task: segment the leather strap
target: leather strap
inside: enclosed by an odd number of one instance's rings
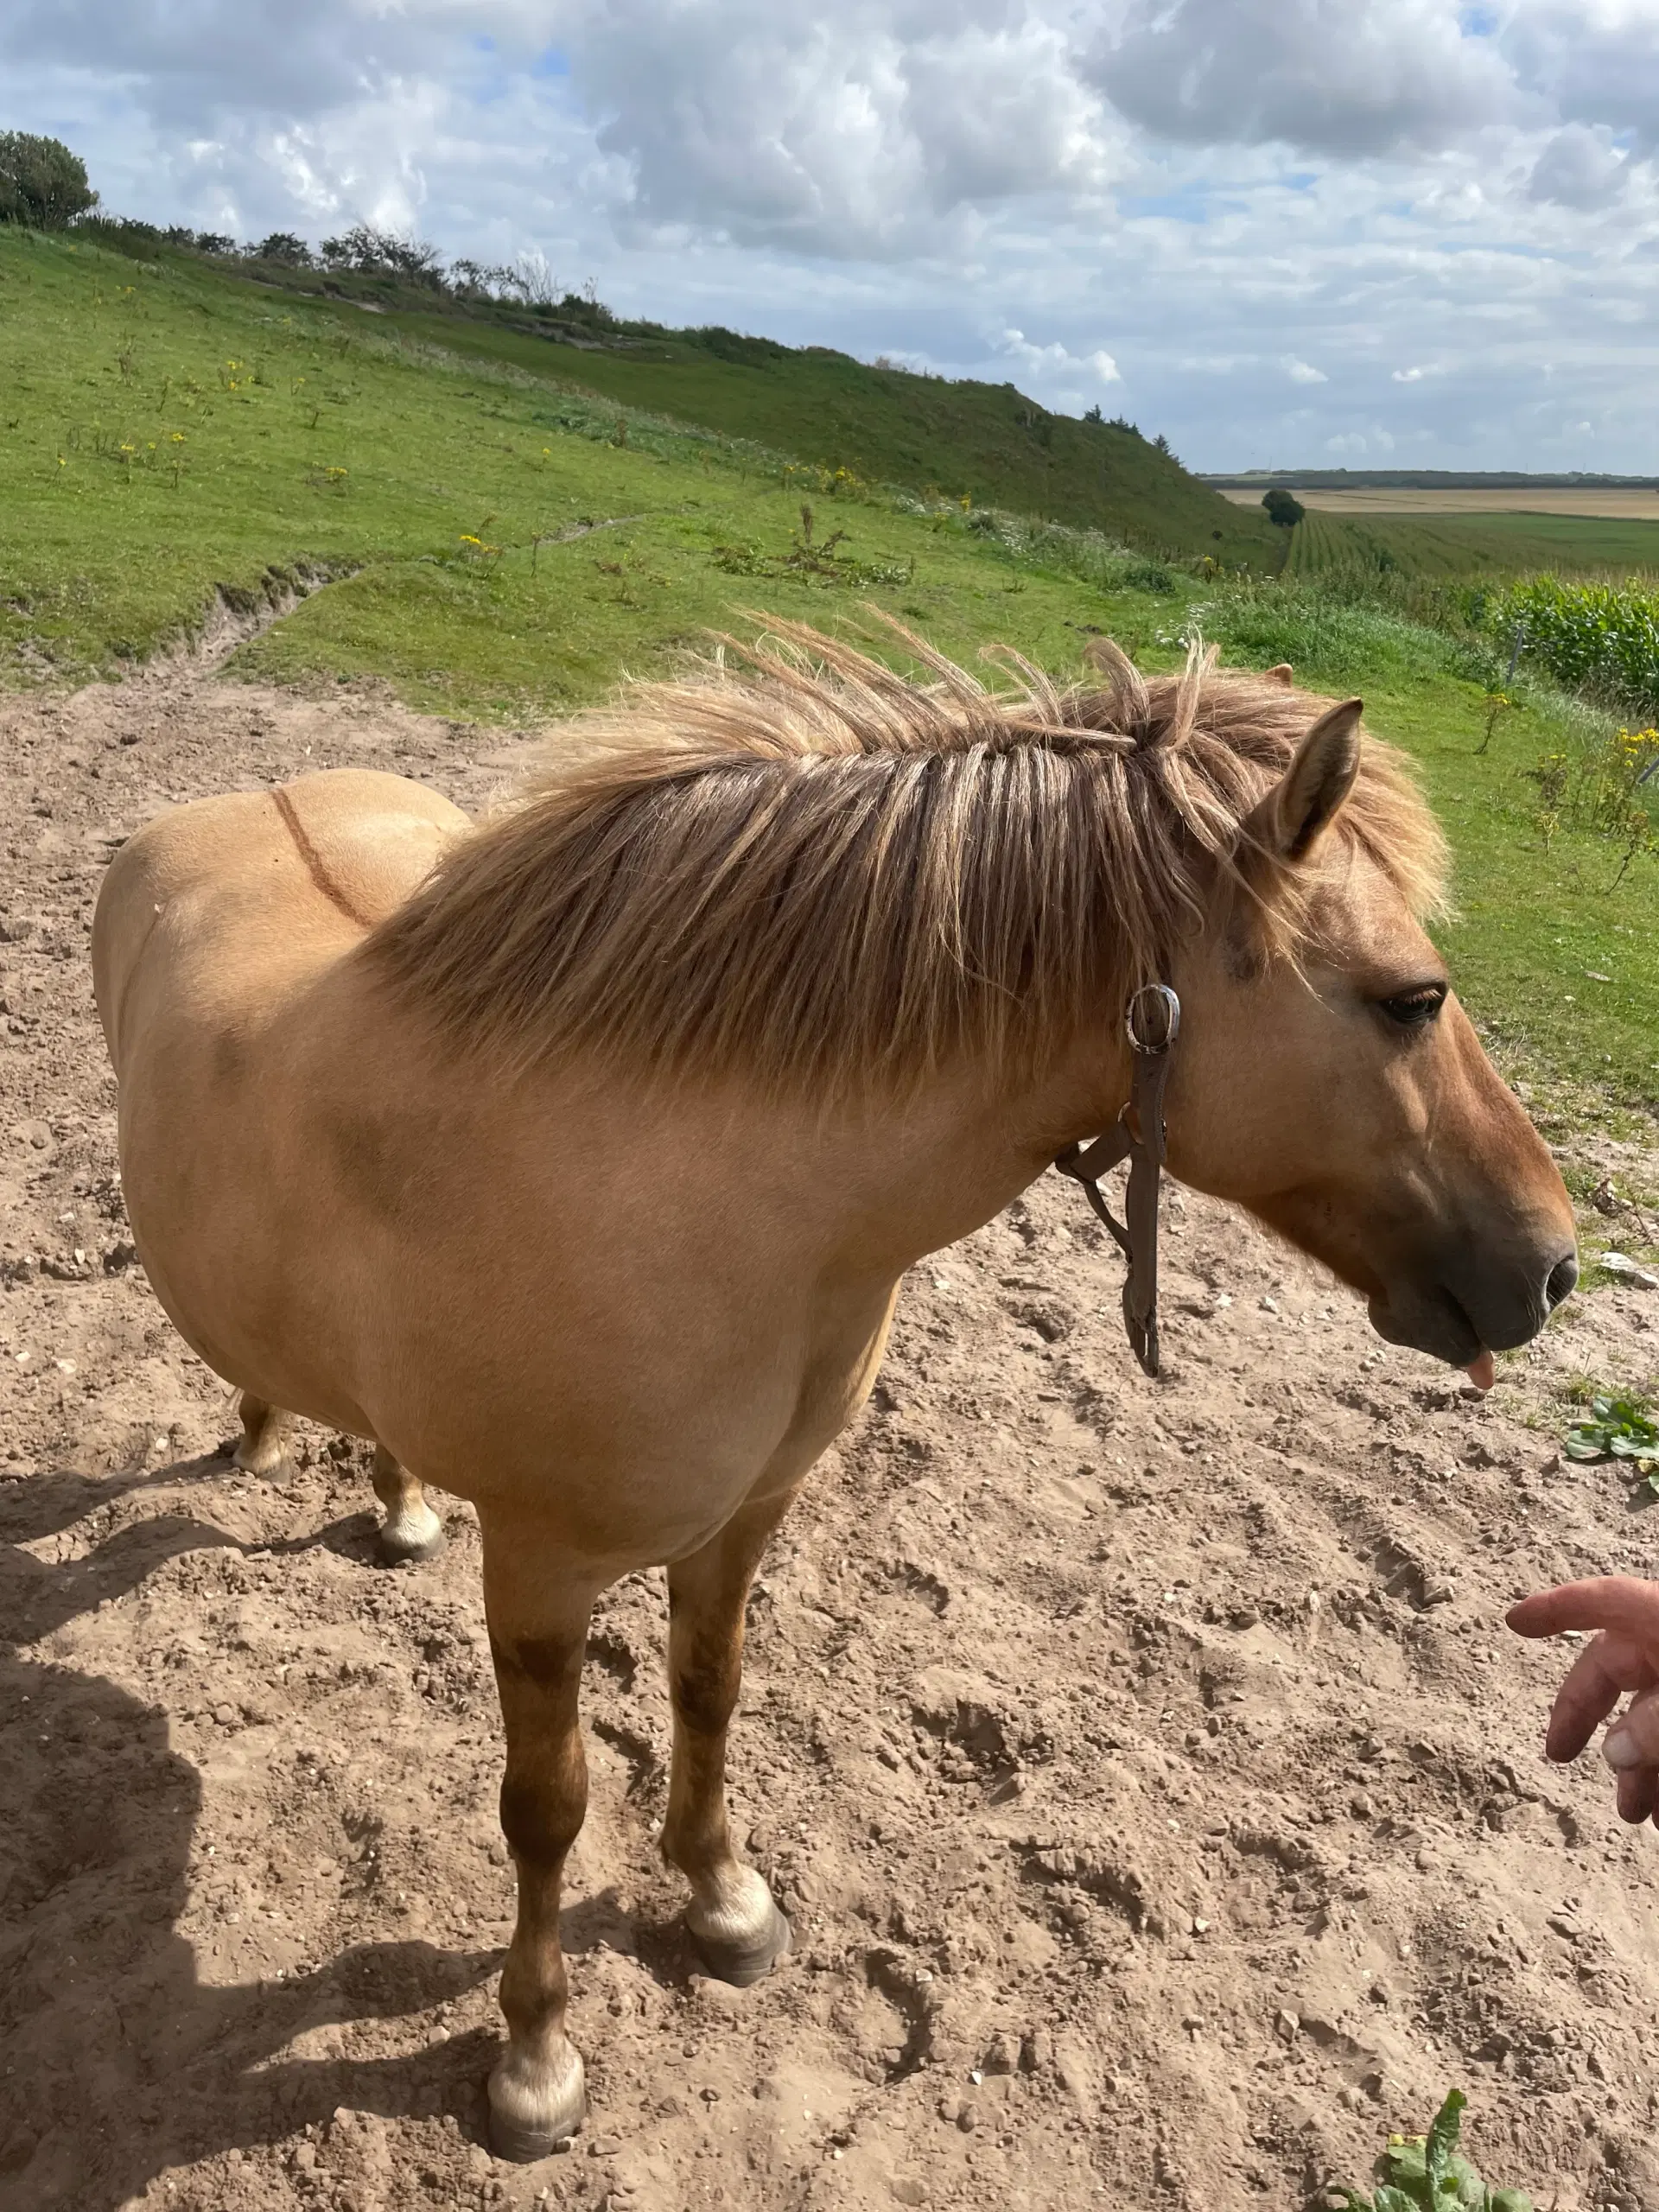
[[[1159,1373],[1158,1298],[1158,1211],[1160,1177],[1166,1154],[1163,1102],[1173,1048],[1179,1032],[1180,1005],[1173,991],[1161,984],[1145,987],[1133,995],[1126,1009],[1125,1029],[1134,1052],[1131,1096],[1113,1128],[1084,1148],[1076,1142],[1065,1147],[1053,1162],[1055,1169],[1083,1185],[1093,1208],[1129,1262],[1122,1294],[1128,1338],[1144,1372],[1154,1376]],[[1130,1160],[1123,1224],[1119,1223],[1099,1191],[1100,1178],[1126,1157]]]

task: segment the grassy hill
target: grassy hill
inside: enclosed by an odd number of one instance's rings
[[[1050,413],[1015,388],[870,366],[826,347],[796,348],[718,328],[678,331],[616,320],[601,308],[571,314],[456,298],[392,276],[314,272],[270,262],[207,262],[111,226],[105,237],[145,259],[213,271],[226,284],[290,290],[297,298],[350,301],[408,337],[602,396],[620,405],[753,441],[830,473],[842,468],[868,482],[1000,507],[1103,533],[1155,556],[1213,558],[1226,567],[1275,572],[1284,545],[1263,517],[1229,503],[1135,429]]]
[[[198,257],[126,258],[77,238],[0,232],[0,682],[84,677],[151,652],[200,620],[217,588],[245,600],[301,578],[337,578],[250,650],[240,664],[286,677],[382,676],[415,702],[443,710],[530,719],[602,691],[622,665],[649,668],[746,607],[825,620],[873,599],[963,652],[1018,625],[1047,652],[1073,658],[1081,627],[1099,625],[1100,584],[1148,566],[1096,539],[1065,537],[1045,563],[995,513],[881,496],[756,444],[619,409],[495,359],[467,361],[348,305],[305,300],[229,279]]]

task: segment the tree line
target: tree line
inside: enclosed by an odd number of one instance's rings
[[[90,187],[84,161],[59,139],[17,131],[0,131],[0,222],[48,232],[83,226],[223,258],[264,262],[290,270],[392,278],[457,299],[509,302],[597,322],[611,320],[590,284],[580,292],[562,285],[540,252],[522,253],[512,264],[488,264],[465,257],[448,264],[437,246],[361,222],[313,247],[295,233],[279,231],[242,245],[228,234],[179,226],[160,226],[133,218],[99,216],[100,195]]]

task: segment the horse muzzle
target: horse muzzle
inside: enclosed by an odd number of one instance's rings
[[[1575,1249],[1556,1248],[1505,1264],[1484,1263],[1463,1255],[1422,1277],[1401,1277],[1370,1300],[1369,1311],[1373,1328],[1389,1342],[1421,1351],[1456,1367],[1468,1367],[1482,1352],[1515,1349],[1535,1338],[1554,1310],[1573,1289],[1580,1275]]]

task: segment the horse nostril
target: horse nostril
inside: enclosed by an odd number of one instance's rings
[[[1546,1312],[1553,1311],[1574,1288],[1579,1278],[1579,1268],[1576,1255],[1569,1254],[1556,1264],[1547,1279],[1544,1294]]]

